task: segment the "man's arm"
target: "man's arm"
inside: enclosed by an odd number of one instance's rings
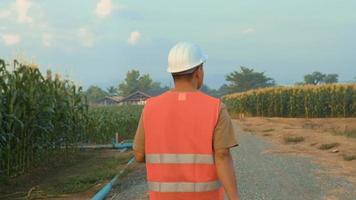
[[[134,138],[133,147],[135,158],[137,162],[144,163],[145,161],[145,146],[144,135],[143,118],[143,113],[142,111],[140,118],[136,132],[136,133]]]
[[[236,178],[234,170],[233,161],[231,156],[230,151],[227,147],[226,149],[219,149],[214,152],[215,163],[217,171],[218,176],[226,192],[229,199],[230,200],[240,200],[237,187]]]
[[[145,163],[145,154],[141,152],[137,151],[134,151],[135,158],[137,162],[144,163]]]
[[[213,140],[214,158],[218,176],[230,200],[239,200],[240,198],[238,193],[238,189],[236,181],[236,176],[234,170],[233,161],[232,157],[230,153],[230,148],[237,146],[239,145],[236,139],[236,135],[235,130],[232,123],[231,118],[224,103],[221,102],[220,106],[220,110],[216,127],[215,127]]]

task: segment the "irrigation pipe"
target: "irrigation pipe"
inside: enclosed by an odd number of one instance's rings
[[[96,194],[91,200],[102,200],[108,195],[116,181],[117,181],[121,174],[123,174],[129,165],[130,165],[135,161],[135,157],[132,157],[123,169],[107,184],[98,192]]]

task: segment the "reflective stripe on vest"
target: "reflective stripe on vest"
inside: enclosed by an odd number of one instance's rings
[[[171,163],[178,164],[214,164],[214,160],[213,155],[207,154],[146,154],[146,161],[147,163],[156,164],[167,164]]]
[[[148,182],[149,191],[150,190],[156,192],[203,192],[212,191],[220,188],[221,186],[220,182],[218,181],[215,181],[211,182],[201,182],[197,183],[185,182]]]

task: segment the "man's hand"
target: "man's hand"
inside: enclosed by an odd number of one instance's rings
[[[135,151],[134,152],[135,158],[137,162],[141,163],[145,163],[145,154],[141,152]]]
[[[240,200],[237,187],[236,180],[232,158],[230,152],[230,150],[226,148],[227,149],[219,149],[214,152],[214,158],[218,176],[228,196],[229,200]]]

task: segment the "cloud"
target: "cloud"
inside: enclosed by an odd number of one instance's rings
[[[17,34],[3,34],[1,35],[1,39],[2,39],[4,44],[7,46],[14,45],[19,43],[21,39],[19,35]]]
[[[243,34],[248,34],[256,32],[257,31],[253,28],[247,28],[243,30],[242,31]]]
[[[51,44],[52,39],[52,35],[48,33],[43,33],[42,36],[42,41],[43,45],[47,47],[51,46],[52,42]]]
[[[103,17],[101,18],[109,16],[112,13],[113,9],[113,5],[111,0],[100,0],[97,4],[95,12],[98,17]]]
[[[92,47],[94,44],[94,36],[88,29],[88,28],[83,27],[81,28],[80,28],[78,32],[78,36],[81,40],[83,45],[86,47]]]
[[[11,12],[10,10],[3,10],[5,11],[0,11],[0,19],[4,18],[8,18],[10,16]]]
[[[137,31],[133,31],[133,33],[132,31],[128,39],[128,43],[131,45],[136,45],[139,41],[141,38],[141,33]]]
[[[33,4],[32,3],[30,0],[16,0],[15,2],[10,4],[8,7],[3,10],[0,10],[0,19],[4,18],[15,17],[17,14],[17,22],[20,23],[30,23],[34,20],[28,14],[29,9],[31,8]]]
[[[127,6],[119,4],[113,4],[112,0],[99,0],[99,1],[96,6],[95,13],[98,17],[103,18],[104,18],[110,15],[115,11],[122,11],[127,10]]]
[[[30,23],[34,20],[28,14],[28,10],[31,8],[32,4],[29,0],[16,0],[15,5],[15,10],[17,11],[18,17],[17,19],[19,23]]]

